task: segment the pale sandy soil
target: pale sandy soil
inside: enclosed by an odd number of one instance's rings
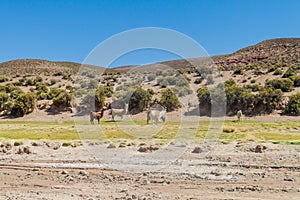
[[[194,146],[190,147],[187,152],[170,165],[160,170],[148,171],[140,171],[116,170],[109,167],[103,169],[103,163],[96,161],[83,146],[74,148],[70,147],[62,147],[56,150],[46,146],[31,147],[32,154],[16,154],[17,146],[5,154],[1,153],[0,169],[0,199],[128,199],[248,199],[299,199],[300,193],[300,146],[286,146],[267,143],[263,145],[267,148],[261,153],[255,153],[250,150],[258,145],[254,143],[233,143],[227,145],[219,144],[208,154],[203,157],[191,152]],[[124,154],[130,152],[130,148],[123,148]],[[110,150],[116,152],[119,148]]]

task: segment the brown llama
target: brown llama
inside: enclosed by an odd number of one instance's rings
[[[100,120],[103,116],[104,114],[104,110],[105,112],[106,108],[102,108],[99,112],[95,112],[91,111],[90,114],[90,120],[91,124],[94,124],[94,119],[97,119],[98,123],[99,124],[100,124]]]

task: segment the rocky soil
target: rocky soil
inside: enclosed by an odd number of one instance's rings
[[[134,199],[299,199],[300,193],[300,147],[296,145],[279,145],[268,143],[259,144],[253,143],[243,143],[217,144],[206,156],[201,156],[201,146],[191,145],[183,155],[169,165],[157,170],[147,171],[119,169],[114,169],[95,159],[85,146],[77,145],[63,146],[61,141],[51,142],[41,142],[33,146],[28,141],[19,146],[5,144],[0,148],[7,150],[0,153],[0,188],[0,199],[123,199],[127,200]],[[126,156],[132,149],[128,148],[115,147],[108,150],[117,151],[121,149]],[[144,155],[154,153],[151,151],[139,151],[137,146],[136,153]],[[99,148],[103,145],[107,148],[108,144],[99,144]],[[139,169],[144,168],[140,164]]]

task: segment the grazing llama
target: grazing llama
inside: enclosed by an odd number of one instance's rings
[[[123,119],[123,115],[127,115],[128,114],[128,110],[129,106],[127,102],[126,104],[125,102],[124,109],[119,109],[113,108],[111,107],[112,118],[114,122],[115,121],[115,117],[117,116],[121,117],[121,121]]]
[[[90,120],[91,124],[94,124],[94,119],[97,119],[98,123],[99,125],[100,123],[100,119],[103,117],[104,113],[105,109],[106,111],[106,107],[103,107],[99,112],[95,112],[91,111],[90,114]]]
[[[149,124],[150,120],[152,124],[153,122],[156,124],[159,122],[165,122],[166,118],[166,109],[164,108],[161,109],[163,110],[153,109],[150,108],[147,112],[147,124]]]
[[[239,120],[240,122],[242,115],[243,115],[241,110],[240,109],[237,113],[238,122]]]

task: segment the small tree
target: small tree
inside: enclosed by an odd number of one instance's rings
[[[172,89],[168,88],[164,89],[163,89],[161,93],[162,95],[161,94],[160,104],[166,108],[168,112],[175,110],[179,108],[180,108],[180,103],[177,97],[173,91]]]
[[[105,100],[108,93],[108,90],[106,89],[107,88],[101,85],[99,85],[95,93],[95,109],[98,110],[99,110],[104,107],[105,103]]]
[[[287,114],[296,116],[300,116],[300,93],[296,93],[298,94],[293,95],[290,97],[286,107],[284,111],[286,115]]]
[[[23,93],[18,96],[14,103],[14,104],[11,109],[11,110],[10,114],[16,117],[21,117],[32,112],[34,109],[36,101],[35,94],[34,94],[30,92],[28,93]]]
[[[142,112],[145,108],[147,108],[150,101],[152,97],[153,93],[153,91],[149,90],[145,90],[140,86],[136,89],[135,89],[130,98],[129,103],[129,110],[133,112],[134,113]]]

